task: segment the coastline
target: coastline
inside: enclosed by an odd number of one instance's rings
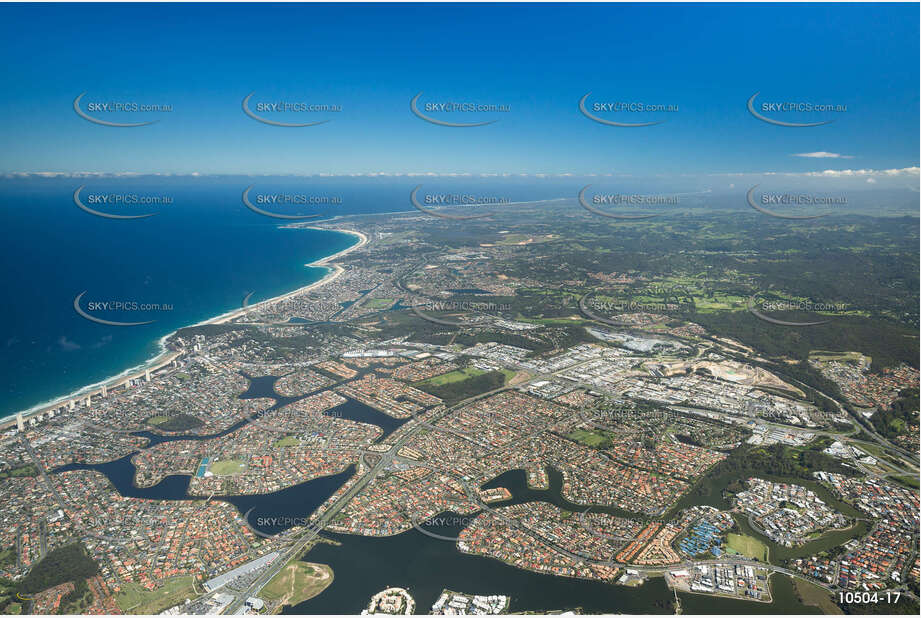
[[[167,340],[175,335],[179,329],[214,324],[223,324],[257,307],[264,307],[307,292],[332,282],[345,270],[333,261],[364,246],[369,242],[367,236],[357,230],[337,229],[314,226],[306,226],[301,229],[311,229],[353,235],[359,240],[355,243],[338,252],[303,265],[309,267],[325,267],[328,271],[320,280],[275,297],[270,298],[250,306],[238,308],[199,322],[181,327],[161,337],[157,342],[160,351],[153,357],[144,362],[129,368],[115,375],[82,387],[68,394],[49,401],[43,402],[0,419],[0,432],[15,425],[19,416],[25,421],[34,416],[38,416],[73,402],[77,403],[95,395],[101,395],[102,389],[112,390],[132,380],[144,376],[147,371],[154,372],[171,363],[181,352],[169,350],[166,345]]]
[[[213,324],[223,324],[256,308],[266,307],[289,298],[294,297],[327,284],[336,279],[344,270],[340,265],[331,262],[367,244],[369,239],[362,233],[354,230],[334,230],[311,226],[307,226],[300,229],[309,229],[338,232],[358,237],[358,242],[353,245],[334,254],[303,265],[309,267],[324,267],[329,270],[320,280],[281,295],[270,298],[255,304],[239,308],[186,327],[192,327]],[[165,340],[174,335],[176,331],[161,338],[160,344],[165,346]]]
[[[348,225],[350,220],[387,215],[429,216],[410,208],[405,210],[376,213],[356,213],[334,216],[321,222],[311,223],[299,222],[280,225],[281,228],[319,230],[353,235],[358,239],[357,243],[331,255],[306,264],[305,266],[325,267],[330,271],[316,282],[258,303],[226,312],[196,323],[185,325],[161,337],[156,342],[159,351],[152,357],[123,371],[72,391],[67,394],[35,404],[29,408],[0,417],[0,432],[16,424],[17,417],[21,414],[24,421],[66,405],[71,401],[78,402],[95,395],[100,395],[103,387],[110,390],[132,380],[144,376],[147,371],[153,373],[181,354],[167,349],[166,341],[182,328],[225,323],[257,307],[265,307],[309,291],[333,281],[341,274],[342,268],[333,261],[363,246],[369,242],[364,234],[355,230],[333,227],[331,225]],[[566,200],[570,198],[549,198],[551,199],[516,202],[506,205],[527,205]]]

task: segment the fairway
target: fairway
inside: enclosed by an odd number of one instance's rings
[[[768,547],[758,540],[750,536],[733,533],[727,535],[727,546],[732,550],[747,557],[754,558],[763,562],[768,562]]]

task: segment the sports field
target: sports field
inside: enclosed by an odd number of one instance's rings
[[[210,470],[214,475],[222,476],[223,475],[232,475],[243,471],[245,465],[243,461],[233,459],[235,460],[228,460],[216,461],[211,465]]]
[[[757,559],[763,562],[768,562],[768,548],[765,544],[751,536],[733,533],[727,535],[727,545],[729,549],[744,556]]]

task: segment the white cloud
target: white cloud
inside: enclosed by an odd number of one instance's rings
[[[807,158],[821,158],[844,159],[850,159],[854,157],[850,155],[844,155],[837,153],[828,152],[824,151],[816,151],[818,152],[803,153],[799,153],[791,155],[791,156]]]
[[[787,173],[784,175],[791,175],[795,176],[799,175],[816,177],[893,177],[911,175],[918,176],[920,171],[919,167],[908,167],[883,170],[866,169],[852,170],[829,170],[800,173]]]
[[[343,172],[236,174],[214,174],[197,172],[179,173],[107,172],[80,171],[74,172],[38,172],[0,172],[0,178],[132,178],[155,177],[217,177],[221,178],[244,177],[341,178],[355,177],[376,178],[425,177],[464,178],[468,177],[537,178],[543,179],[556,178],[608,177],[631,178],[645,178],[631,173],[600,173],[556,172],[530,173],[494,172],[490,173],[413,171],[395,172],[380,171],[364,172]],[[655,174],[655,178],[691,177],[751,178],[761,176],[839,178],[901,178],[918,179],[921,168],[913,167],[886,169],[863,169],[823,170],[800,172],[759,171],[692,174]]]
[[[805,172],[777,172],[773,171],[753,172],[737,172],[710,174],[710,176],[735,177],[774,176],[801,177],[840,178],[870,177],[883,178],[910,177],[919,177],[920,167],[906,167],[881,170],[871,169],[856,169],[811,171]]]

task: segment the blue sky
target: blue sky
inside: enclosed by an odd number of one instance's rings
[[[702,175],[777,172],[796,174],[825,170],[901,170],[919,166],[918,4],[670,5],[164,5],[6,5],[0,5],[0,49],[4,58],[4,96],[0,102],[0,172],[129,172],[179,174],[334,174],[390,172],[557,174]],[[333,118],[328,124],[301,128],[270,127],[245,116],[241,108],[242,98],[255,90],[254,100],[340,104],[342,112],[266,115],[289,123]],[[422,90],[423,100],[507,104],[510,112],[431,115],[460,122],[500,119],[487,127],[449,128],[427,123],[410,113],[409,100]],[[758,90],[760,101],[816,102],[847,105],[846,113],[776,114],[777,118],[797,122],[834,119],[833,124],[808,128],[779,127],[754,119],[744,104]],[[169,113],[95,114],[122,123],[159,118],[157,124],[135,128],[103,127],[76,116],[71,103],[83,91],[84,102],[129,101],[172,105]],[[598,114],[617,121],[667,120],[659,125],[640,128],[608,127],[581,115],[577,101],[591,90],[590,102],[626,101],[678,106],[678,112],[644,114]]]

